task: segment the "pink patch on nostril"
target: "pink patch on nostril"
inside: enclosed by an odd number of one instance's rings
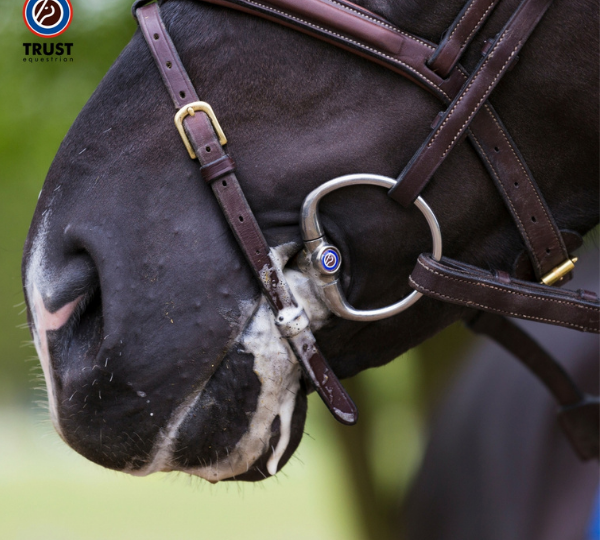
[[[40,324],[46,331],[51,330],[58,330],[67,322],[75,310],[82,298],[81,296],[65,305],[55,312],[53,313],[49,312],[45,307],[39,291],[36,288],[37,297],[34,297],[34,301],[36,313],[36,325]]]

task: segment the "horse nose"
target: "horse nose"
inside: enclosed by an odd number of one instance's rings
[[[51,419],[57,431],[67,444],[89,459],[103,466],[119,470],[139,467],[150,451],[155,434],[132,427],[135,421],[129,422],[149,400],[128,367],[125,337],[121,335],[114,340],[107,329],[104,313],[105,296],[115,295],[110,286],[101,291],[102,268],[97,267],[89,251],[79,247],[74,249],[67,234],[51,244],[35,242],[27,257],[25,286],[34,341],[40,360],[46,384]]]

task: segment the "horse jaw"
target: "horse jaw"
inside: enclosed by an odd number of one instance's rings
[[[271,449],[271,454],[267,462],[267,471],[272,476],[277,473],[280,461],[290,442],[296,395],[300,388],[301,371],[297,360],[287,341],[280,334],[276,325],[275,317],[265,298],[261,296],[257,308],[248,302],[241,302],[240,313],[254,312],[245,328],[235,340],[243,347],[243,351],[254,356],[253,370],[261,384],[257,408],[254,412],[247,430],[226,458],[203,467],[178,467],[173,465],[172,458],[179,429],[194,407],[201,395],[205,385],[191,396],[176,410],[158,443],[153,460],[143,469],[123,471],[136,476],[143,476],[160,471],[179,471],[195,475],[214,483],[247,473],[253,464]],[[285,269],[284,274],[295,297],[307,314],[313,330],[321,328],[332,315],[319,297],[309,278],[294,269]],[[282,268],[297,248],[296,244],[288,243],[271,250],[271,257]],[[276,446],[269,449],[269,440],[271,436],[271,427],[278,416],[280,420],[280,435]]]

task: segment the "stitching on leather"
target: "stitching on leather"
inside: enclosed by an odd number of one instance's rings
[[[520,41],[504,64],[501,69],[486,90],[482,97],[473,109],[442,155],[441,157],[444,158],[450,150],[457,139],[461,136],[464,129],[468,124],[482,103],[487,100],[489,90],[491,89],[501,75],[516,53],[520,46]],[[456,104],[457,105],[474,82],[478,75],[475,77]],[[456,108],[454,108],[445,120],[448,120]],[[433,140],[427,145],[431,146]]]
[[[392,30],[397,33],[403,35],[408,38],[422,44],[431,50],[435,50],[435,48],[420,39],[397,28],[392,25],[369,16],[363,13],[358,10],[352,8],[335,0],[327,0],[331,3],[335,4],[348,11],[356,14],[360,16],[365,19],[369,20],[377,24]]]
[[[417,262],[421,267],[429,272],[445,279],[456,281],[472,285],[480,286],[486,288],[520,296],[527,298],[534,298],[538,300],[561,304],[580,309],[585,309],[594,312],[598,312],[597,308],[582,305],[565,300],[560,300],[539,296],[535,293],[527,293],[509,290],[510,289],[505,289],[484,283],[480,281],[476,281],[473,283],[466,279],[458,277],[445,275],[424,264],[419,258]]]
[[[282,15],[286,18],[294,20],[304,25],[308,26],[328,35],[334,36],[346,42],[355,44],[360,48],[371,51],[380,56],[387,58],[392,61],[403,66],[408,70],[414,73],[417,77],[426,81],[445,95],[449,99],[448,94],[432,81],[412,67],[398,59],[392,56],[386,54],[376,49],[337,33],[314,24],[295,16],[277,9],[254,2],[250,0],[244,0],[245,3],[253,5],[260,9],[261,9]]]
[[[491,59],[497,50],[498,47],[504,38],[504,35],[497,43],[493,50],[490,53],[476,75],[471,81],[465,90],[454,105],[450,111],[448,115],[442,124],[438,128],[434,134],[428,145],[429,148],[433,143],[446,123],[448,122],[450,118],[454,113],[456,109],[467,93],[467,92],[481,74],[485,66]]]
[[[460,64],[454,69],[463,75],[463,77],[465,80],[465,81],[467,80],[469,76],[468,73],[465,72],[463,67]]]
[[[470,10],[475,6],[476,0],[472,2],[454,28],[452,32],[448,38],[448,42],[449,41],[460,26],[462,22],[467,16]],[[463,45],[461,45],[462,49]]]
[[[524,226],[513,204],[511,199],[508,195],[500,178],[498,170],[494,167],[480,143],[479,140],[471,129],[471,135],[474,141],[481,151],[484,158],[494,173],[498,181],[497,183],[504,193],[512,211],[513,216],[517,222],[517,226],[524,236],[530,251],[533,255],[535,260],[535,264],[538,266],[538,270],[540,269],[540,265],[537,256],[532,248],[531,239],[526,228]]]
[[[438,128],[433,135],[428,145],[429,148],[436,139],[443,128],[454,114],[458,106],[467,94],[469,90],[472,86],[482,74],[486,65],[493,57],[506,36],[508,28],[499,40],[494,47],[467,87],[463,92],[448,114],[444,121]],[[469,119],[473,115],[478,106],[487,98],[486,94],[501,74],[508,63],[512,58],[520,46],[521,42],[519,42],[509,57],[488,88],[485,92],[483,97],[476,106],[473,112],[469,115]],[[463,126],[468,122],[468,119]],[[458,134],[453,141],[458,137]]]
[[[460,49],[462,50],[473,35],[477,30],[482,21],[487,15],[492,8],[496,0],[491,0],[490,4],[481,17],[475,26],[470,33],[462,43]],[[448,40],[449,42],[451,38],[458,29],[463,20],[474,6],[474,3],[472,3],[467,10],[463,16],[459,21],[450,35]]]
[[[492,1],[489,6],[486,10],[469,35],[466,39],[464,44],[461,46],[461,50],[466,44],[466,42],[469,42],[471,38],[478,29],[479,29],[480,25],[490,11],[493,7],[495,3],[496,2]]]
[[[409,281],[413,288],[420,292],[425,291],[429,293],[434,297],[447,299],[458,303],[462,305],[473,306],[495,312],[520,318],[550,323],[577,329],[584,331],[595,331],[595,327],[582,326],[566,321],[561,321],[533,316],[502,310],[488,305],[480,304],[468,300],[464,300],[447,295],[442,294],[436,291],[431,290],[418,284],[409,275]]]
[[[531,183],[531,180],[525,169],[523,164],[516,153],[512,145],[496,119],[495,116],[486,103],[485,107],[508,145],[519,164],[523,173]],[[537,191],[534,186],[531,186],[534,193],[547,220],[555,239],[562,249],[563,244],[562,239],[559,238],[556,232],[556,228],[552,224],[552,222],[545,205],[541,200]]]

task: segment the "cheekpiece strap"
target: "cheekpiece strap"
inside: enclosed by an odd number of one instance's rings
[[[288,341],[307,377],[337,420],[345,424],[354,424],[358,418],[358,410],[318,348],[310,327],[308,318],[294,297],[281,269],[271,256],[269,247],[251,210],[235,175],[235,167],[222,145],[227,142],[210,105],[200,101],[160,16],[158,4],[150,4],[136,9],[137,20],[164,82],[178,112],[175,118],[176,123],[190,156],[199,160],[204,178],[209,182],[228,223],[256,277],[263,293],[273,310],[281,336]]]

